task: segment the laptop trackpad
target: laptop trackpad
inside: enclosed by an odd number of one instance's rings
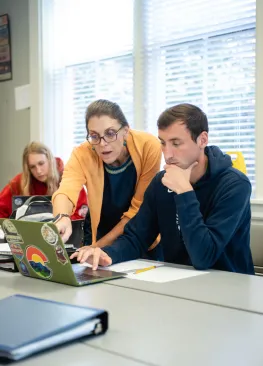
[[[84,280],[93,280],[97,278],[101,278],[120,277],[125,275],[124,273],[116,272],[109,270],[108,271],[105,267],[105,270],[101,269],[97,269],[96,271],[92,270],[92,268],[82,266],[79,264],[73,264],[72,267],[75,274],[78,280],[80,278]]]

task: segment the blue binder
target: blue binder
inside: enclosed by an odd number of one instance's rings
[[[83,307],[31,297],[20,295],[15,295],[0,300],[0,357],[8,358],[14,360],[18,360],[43,350],[90,335],[96,335],[104,333],[108,327],[108,313],[103,310]]]

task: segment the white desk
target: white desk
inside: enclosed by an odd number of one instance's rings
[[[257,276],[245,275],[220,271],[212,271],[207,274],[169,282],[161,283],[157,283],[128,279],[116,280],[107,282],[107,285],[113,285],[158,294],[210,304],[259,313],[263,313],[263,277]],[[169,265],[170,267],[192,269],[192,267],[186,267],[173,265]]]
[[[75,344],[65,346],[36,355],[24,360],[22,360],[19,362],[11,363],[11,365],[28,366],[97,366],[103,365],[118,366],[141,366],[142,364],[126,358],[116,355],[111,354],[84,344],[78,343],[73,343]],[[5,362],[0,361],[0,365],[5,365]]]
[[[119,357],[127,362],[133,362],[146,365],[174,365],[231,366],[235,365],[244,366],[262,366],[263,353],[262,344],[263,316],[261,315],[177,298],[119,287],[106,284],[99,284],[77,288],[34,279],[25,278],[18,274],[11,274],[0,271],[0,298],[16,293],[20,293],[73,304],[103,308],[109,311],[109,330],[105,335],[85,341],[86,345],[102,353],[92,353],[92,359],[98,359],[97,365],[104,364],[105,356],[110,358],[114,356]],[[45,356],[49,364],[56,364],[56,357],[67,357],[67,352],[71,352],[70,347],[66,346],[56,351],[51,351],[42,355],[37,356],[42,363]],[[73,363],[69,358],[67,364],[82,365],[82,360],[89,357],[89,349],[85,352],[84,348],[80,355],[76,350]],[[30,359],[23,362],[31,362]]]

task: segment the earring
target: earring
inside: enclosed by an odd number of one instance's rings
[[[96,148],[92,147],[92,150],[95,151],[95,149]]]
[[[126,140],[124,140],[123,145],[125,148],[127,145],[127,144]]]

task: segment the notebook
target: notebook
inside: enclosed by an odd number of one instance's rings
[[[72,265],[69,258],[64,244],[54,223],[34,222],[14,220],[10,219],[0,219],[0,225],[1,225],[18,269],[22,275],[39,279],[66,284],[74,286],[80,286],[118,278],[125,276],[125,273],[117,272],[105,269],[99,269],[94,271],[90,268],[82,266],[77,263]]]
[[[38,352],[86,336],[95,336],[105,333],[108,327],[108,314],[106,311],[92,308],[83,307],[31,297],[20,295],[15,295],[0,300],[0,357],[16,360],[21,359]]]

